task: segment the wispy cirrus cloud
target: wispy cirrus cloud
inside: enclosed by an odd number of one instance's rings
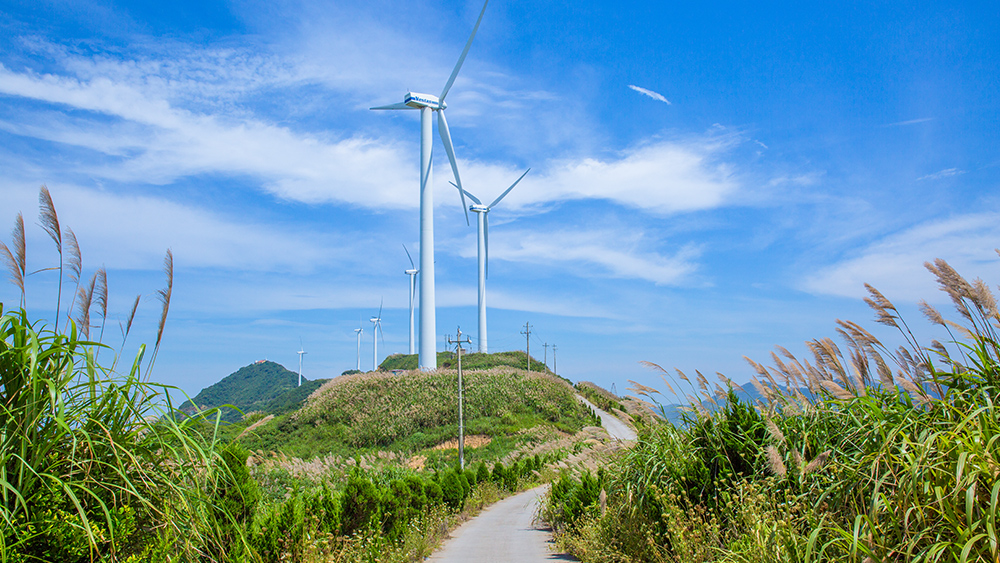
[[[955,168],[949,168],[934,173],[923,176],[917,178],[917,181],[930,180],[935,180],[955,176],[966,173],[964,172],[966,171]]]
[[[505,231],[501,240],[494,236],[490,248],[490,259],[551,266],[555,264],[560,268],[591,276],[644,280],[660,285],[678,285],[687,281],[698,269],[697,259],[701,253],[697,247],[689,245],[681,248],[672,255],[664,255],[657,252],[641,233],[617,229],[567,230],[541,232],[529,230]],[[471,245],[465,245],[462,255],[470,258],[475,255]]]
[[[640,93],[653,99],[667,104],[668,105],[672,105],[670,101],[666,97],[659,93],[649,89],[630,84],[628,87],[633,90]]]
[[[172,248],[180,264],[186,267],[268,272],[301,272],[329,265],[343,259],[356,242],[343,240],[328,234],[296,232],[292,229],[234,219],[216,212],[151,196],[123,195],[61,183],[49,183],[61,223],[73,229],[81,242],[85,267],[101,264],[113,269],[158,269],[166,248]],[[6,201],[27,217],[32,217],[37,206],[38,185],[0,183]],[[29,236],[42,236],[37,232],[29,231]]]
[[[925,123],[933,120],[935,118],[929,117],[925,117],[923,118],[919,118],[896,122],[885,124],[884,123],[883,127],[891,127],[912,125],[916,124]]]
[[[1000,213],[984,213],[957,216],[947,219],[926,222],[874,242],[853,255],[821,269],[803,281],[802,288],[813,293],[851,297],[865,296],[864,283],[872,284],[890,298],[914,302],[920,299],[931,301],[947,300],[935,287],[933,278],[922,265],[938,258],[945,259],[969,280],[977,276],[989,279],[1000,277],[1000,261],[994,251],[1000,238]]]
[[[259,187],[285,199],[310,203],[344,203],[365,207],[413,208],[418,202],[413,193],[412,153],[416,144],[351,134],[342,138],[304,132],[245,113],[203,107],[201,112],[179,106],[160,91],[159,80],[141,79],[113,64],[108,72],[99,64],[73,63],[87,70],[79,75],[15,72],[0,64],[0,93],[48,103],[47,107],[17,121],[11,118],[0,124],[3,129],[19,134],[90,149],[112,157],[79,165],[77,173],[128,183],[168,184],[182,178],[206,173],[254,177]],[[537,187],[514,194],[507,205],[520,206],[580,199],[603,199],[655,213],[669,213],[720,206],[740,187],[732,167],[726,161],[726,152],[737,142],[734,137],[711,135],[643,143],[607,158],[577,157],[541,162],[531,180]],[[476,161],[462,161],[466,178],[483,181],[480,185],[501,185],[508,167]],[[446,175],[437,175],[436,191],[450,192]]]

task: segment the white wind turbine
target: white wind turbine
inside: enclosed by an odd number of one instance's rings
[[[298,386],[301,386],[302,376],[302,364],[303,356],[307,353],[302,345],[301,338],[300,341],[300,351],[297,352],[299,356],[298,384]]]
[[[437,113],[438,129],[450,162],[456,183],[461,186],[460,178],[450,133],[444,111],[446,107],[445,99],[454,82],[469,51],[488,4],[486,0],[472,32],[440,96],[410,92],[406,93],[402,103],[370,108],[376,110],[400,110],[419,109],[421,114],[420,171],[420,272],[421,276],[419,300],[419,369],[432,370],[437,368],[436,343],[436,320],[433,221],[432,164],[433,127],[432,114]],[[465,205],[463,194],[463,210]]]
[[[406,248],[404,243],[403,247],[411,265],[411,269],[405,270],[405,272],[410,278],[409,309],[409,355],[415,354],[414,308],[414,304],[416,275],[420,272],[416,268],[411,256]]]
[[[378,316],[369,318],[373,325],[373,371],[377,371],[378,367],[377,356],[377,342],[380,334],[385,335],[382,333],[381,322],[382,303],[380,306]]]
[[[478,352],[487,353],[486,299],[486,279],[488,275],[488,213],[495,206],[520,182],[530,169],[527,169],[519,178],[488,206],[484,205],[477,197],[453,183],[456,188],[474,203],[467,208],[477,214],[478,234],[478,333]]]
[[[360,361],[361,353],[361,337],[363,333],[363,329],[364,328],[360,327],[353,330],[357,333],[357,365],[356,370],[359,371],[361,370],[361,365]]]

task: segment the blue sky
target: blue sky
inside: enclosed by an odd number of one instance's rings
[[[917,321],[916,300],[941,301],[922,262],[944,257],[969,277],[1000,280],[1000,173],[1000,34],[1000,9],[993,3],[791,3],[535,2],[493,0],[449,100],[448,115],[465,186],[490,201],[529,166],[533,171],[491,214],[491,264],[488,288],[490,350],[523,349],[522,326],[533,324],[532,353],[556,343],[560,374],[625,390],[628,379],[663,387],[640,360],[746,380],[751,373],[742,356],[765,360],[775,344],[802,353],[804,340],[833,335],[837,317],[868,322],[863,283],[872,283]],[[18,210],[28,219],[28,269],[51,267],[58,259],[37,222],[37,187],[49,186],[62,222],[76,230],[87,276],[102,264],[108,268],[113,329],[138,292],[144,296],[131,347],[154,340],[163,253],[170,247],[176,259],[172,307],[153,378],[193,393],[242,366],[265,356],[295,370],[300,338],[306,350],[305,377],[330,377],[355,366],[355,328],[384,302],[385,354],[407,349],[407,261],[401,245],[417,250],[418,122],[415,112],[371,112],[368,107],[398,102],[407,90],[439,94],[482,7],[477,1],[355,2],[138,2],[6,0],[0,6],[0,228],[5,242]],[[456,326],[476,338],[475,229],[466,226],[440,142],[435,147],[436,246],[439,347]],[[56,276],[41,272],[28,279],[28,304],[37,316],[52,319]],[[366,321],[361,367],[371,368],[371,324]],[[3,284],[0,295],[7,308],[19,298],[12,285]]]

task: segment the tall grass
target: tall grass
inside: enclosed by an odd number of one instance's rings
[[[958,321],[951,321],[925,302],[921,307],[928,320],[946,330],[947,341],[921,344],[889,299],[870,286],[867,302],[875,312],[877,322],[897,329],[902,345],[889,347],[856,322],[837,321],[844,347],[827,338],[807,342],[812,358],[803,361],[779,347],[770,367],[750,360],[757,374],[753,383],[765,399],[753,409],[731,392],[732,384],[723,375],[714,387],[700,372],[692,379],[677,371],[677,379],[654,363],[672,390],[688,388],[692,403],[681,428],[665,425],[645,431],[636,447],[622,454],[607,478],[608,505],[603,514],[593,504],[562,534],[561,541],[586,561],[952,561],[1000,561],[997,521],[1000,491],[1000,425],[995,404],[1000,393],[1000,318],[993,293],[982,280],[967,281],[944,261],[926,264],[956,309]],[[635,391],[651,400],[659,398],[654,388],[638,386]]]
[[[97,362],[98,351],[108,348],[91,339],[91,308],[96,306],[100,320],[99,340],[107,317],[107,274],[102,268],[94,274],[92,283],[78,290],[80,301],[72,300],[63,317],[61,287],[64,248],[68,253],[71,280],[78,281],[82,272],[79,246],[70,229],[64,241],[51,195],[43,186],[40,194],[42,226],[56,244],[60,254],[58,299],[54,327],[32,319],[24,307],[26,250],[21,214],[15,223],[13,248],[2,246],[12,280],[22,293],[20,307],[9,311],[0,307],[0,562],[212,560],[229,543],[241,541],[224,535],[224,522],[214,516],[221,484],[232,480],[232,471],[221,456],[215,442],[192,430],[198,421],[178,419],[164,387],[146,382],[153,365],[151,357],[143,374],[144,345],[122,372],[115,369],[124,350],[119,349],[109,369]],[[122,347],[127,339],[139,301],[138,297],[122,329]],[[166,317],[171,280],[168,275],[161,324]],[[76,304],[80,310],[75,320],[68,314]]]

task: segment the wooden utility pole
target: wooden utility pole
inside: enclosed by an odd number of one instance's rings
[[[457,338],[453,341],[449,335],[447,338],[447,343],[456,345],[457,359],[458,383],[458,406],[459,434],[459,447],[460,469],[464,471],[464,431],[463,408],[463,378],[461,361],[463,349],[461,344],[466,343],[471,344],[471,340],[467,337],[463,341],[460,326],[457,331]]]
[[[558,375],[556,360],[556,353],[557,347],[554,343],[552,346],[553,350],[553,373],[557,375]]]
[[[547,350],[549,346],[548,342],[543,344],[545,350],[543,363],[547,369]]]
[[[526,358],[527,370],[530,371],[530,324],[526,321],[525,327],[525,331],[520,333],[526,335]]]

